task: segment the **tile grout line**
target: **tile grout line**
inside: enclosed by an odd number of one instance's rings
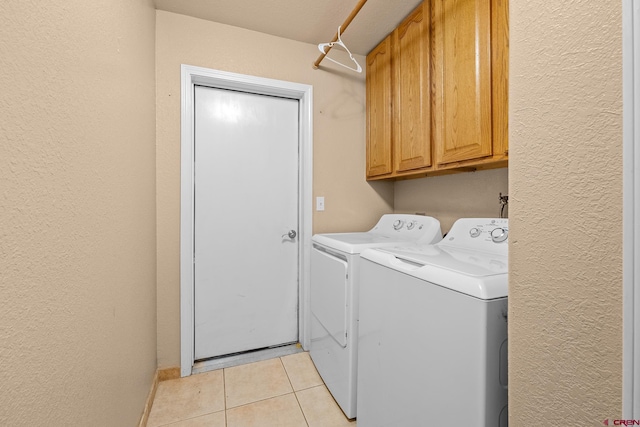
[[[297,395],[297,392],[294,391],[294,396],[299,406],[304,419],[308,427],[310,427],[309,421],[307,418],[307,416],[304,411],[301,405]]]
[[[168,427],[177,423],[182,423],[182,422],[191,420],[203,417],[220,412],[224,412],[225,420],[225,427],[227,427],[226,406],[226,395],[225,390],[226,392],[225,380],[224,369],[222,370],[223,388],[223,392],[224,408],[221,410],[208,412],[200,414],[193,416],[187,416],[186,418],[182,418],[178,420],[169,421],[168,423],[157,425],[157,427]],[[171,381],[175,380],[178,381],[183,378],[178,378],[176,379],[166,380]],[[192,374],[195,375],[200,375],[198,374]],[[189,377],[184,377],[185,378]]]
[[[224,420],[225,427],[228,427],[227,405],[226,390],[226,368],[222,368],[223,386],[223,394],[224,408],[224,412],[225,422]]]
[[[295,392],[291,391],[293,392],[289,392],[282,394],[276,395],[269,397],[264,398],[249,402],[236,406],[229,408],[229,410],[235,410],[235,409],[251,405],[255,403],[264,402],[273,399],[278,398],[289,395],[290,394],[295,394]],[[227,411],[226,409],[225,412]]]
[[[290,376],[282,359],[282,357],[280,357],[278,358],[287,377],[287,379],[291,387],[293,393],[294,392],[295,394],[295,390],[291,380]]]
[[[291,387],[291,392],[289,392],[272,396],[259,399],[254,401],[248,402],[229,408],[227,407],[226,394],[226,375],[224,375],[224,371],[228,368],[223,368],[223,380],[224,378],[223,386],[225,389],[225,416],[226,418],[226,413],[229,409],[233,409],[240,408],[246,406],[251,405],[258,402],[263,402],[271,399],[280,397],[285,396],[289,394],[294,394],[295,396],[295,391],[292,384],[285,366],[280,357],[278,358],[284,371],[288,381]]]
[[[215,411],[197,415],[195,416],[184,418],[178,420],[170,421],[168,423],[155,426],[156,427],[168,427],[175,424],[184,422],[185,421],[193,420],[199,418],[205,417],[209,415],[214,414],[221,412],[225,412],[225,427],[226,427],[226,410],[221,410],[223,411]]]
[[[282,357],[279,358],[291,387],[294,397],[296,401],[297,402],[306,424],[307,424],[307,427],[309,427],[309,422],[305,413],[301,405],[297,395],[297,392],[291,380],[289,372],[288,372],[284,363],[282,359]]]

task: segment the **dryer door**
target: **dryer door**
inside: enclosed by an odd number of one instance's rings
[[[347,302],[348,280],[348,264],[345,256],[338,253],[333,253],[323,247],[314,245],[311,256],[311,312],[330,336],[343,348],[347,345],[346,335],[347,331]]]

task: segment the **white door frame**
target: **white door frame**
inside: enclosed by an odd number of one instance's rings
[[[623,36],[623,314],[623,419],[640,419],[640,261],[638,257],[640,253],[640,120],[639,116],[640,110],[640,0],[622,0]]]
[[[298,220],[299,226],[298,284],[299,290],[299,340],[305,350],[310,346],[309,317],[309,266],[312,230],[312,134],[312,108],[313,102],[312,86],[308,85],[220,71],[182,64],[181,69],[181,208],[180,231],[180,264],[181,376],[191,376],[194,359],[194,274],[193,267],[194,245],[194,86],[198,85],[294,99],[299,100],[299,216]]]

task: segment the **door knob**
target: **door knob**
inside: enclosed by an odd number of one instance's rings
[[[287,233],[282,235],[282,238],[288,237],[289,239],[293,239],[297,236],[297,232],[295,230],[291,230]]]

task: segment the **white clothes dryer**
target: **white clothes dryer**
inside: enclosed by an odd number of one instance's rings
[[[354,418],[356,414],[356,401],[358,286],[360,258],[359,254],[367,248],[414,244],[428,244],[437,242],[442,238],[440,224],[437,219],[425,216],[401,214],[390,214],[382,216],[374,228],[366,232],[320,234],[314,235],[312,239],[310,296],[311,310],[311,334],[310,355],[318,371],[334,398],[348,418]]]
[[[357,394],[358,427],[400,427],[462,425],[469,427],[504,427],[508,426],[507,403],[507,337],[508,219],[459,219],[440,243],[416,248],[386,248],[366,250],[361,254]]]

